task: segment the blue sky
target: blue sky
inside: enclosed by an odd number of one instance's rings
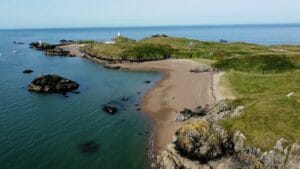
[[[11,28],[37,28],[60,27],[95,27],[118,26],[145,26],[168,25],[209,25],[214,24],[244,24],[267,23],[300,23],[300,0],[0,0],[0,29]]]

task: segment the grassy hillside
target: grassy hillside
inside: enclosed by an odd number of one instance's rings
[[[115,44],[92,43],[86,46],[83,50],[97,57],[116,59],[136,60],[139,61],[155,59],[176,58],[187,58],[204,63],[210,64],[216,68],[226,72],[222,80],[231,88],[237,99],[232,101],[232,105],[245,105],[245,110],[241,117],[232,119],[223,120],[220,124],[231,131],[239,129],[246,135],[248,144],[257,146],[265,150],[270,149],[280,137],[286,137],[293,141],[300,142],[300,46],[281,45],[271,46],[266,46],[240,42],[230,43],[207,42],[183,38],[165,37],[152,37],[137,41],[122,37],[116,40]],[[294,95],[287,97],[290,92],[294,92]]]

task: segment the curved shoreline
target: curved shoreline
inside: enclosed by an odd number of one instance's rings
[[[175,121],[178,112],[185,108],[192,109],[192,110],[199,106],[205,106],[206,104],[210,104],[214,102],[211,91],[210,92],[213,76],[210,72],[196,73],[191,73],[190,70],[198,66],[200,63],[185,59],[170,59],[166,60],[153,61],[137,63],[118,63],[113,65],[119,66],[123,69],[138,71],[157,71],[161,72],[163,76],[161,80],[154,85],[146,92],[141,101],[142,105],[142,109],[149,117],[152,123],[153,123],[154,155],[159,154],[172,140],[172,138],[177,129],[185,123]],[[106,62],[93,57],[87,56],[79,51],[79,45],[68,45],[61,47],[69,50],[73,54],[77,56],[85,57],[93,61],[104,63]]]

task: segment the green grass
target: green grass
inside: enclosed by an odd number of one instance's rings
[[[237,129],[241,130],[246,135],[248,144],[260,147],[264,150],[268,150],[272,148],[280,137],[286,137],[292,141],[300,142],[300,70],[278,74],[271,74],[249,73],[234,71],[227,72],[224,77],[229,82],[233,92],[238,98],[232,102],[233,105],[245,105],[245,109],[242,115],[237,118],[231,118],[221,121],[221,124],[227,129],[233,132]],[[290,92],[295,92],[294,96],[288,97],[287,96]]]

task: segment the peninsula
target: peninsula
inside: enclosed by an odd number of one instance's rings
[[[208,42],[183,38],[156,35],[139,41],[120,36],[115,38],[112,43],[107,43],[91,41],[83,41],[57,46],[62,51],[68,51],[71,56],[80,56],[105,64],[107,68],[120,69],[162,71],[163,79],[147,92],[143,99],[142,109],[152,119],[154,126],[154,148],[156,164],[162,168],[233,168],[237,167],[258,168],[295,168],[300,165],[300,130],[299,126],[300,116],[300,97],[299,93],[300,73],[300,46],[282,45],[267,46],[238,42],[228,42],[224,40],[217,42]]]

